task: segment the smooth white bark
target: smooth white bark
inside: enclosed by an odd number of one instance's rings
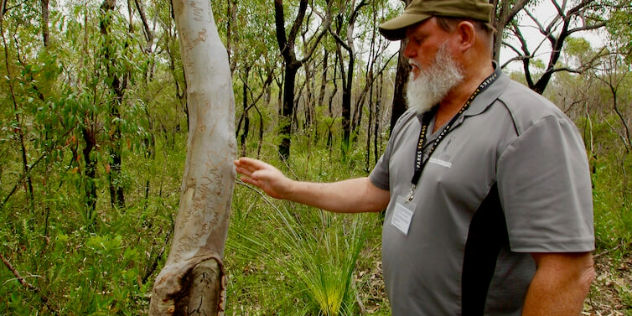
[[[233,162],[236,152],[234,117],[234,99],[227,53],[219,37],[209,0],[173,0],[175,20],[180,40],[182,61],[184,65],[187,84],[189,119],[189,132],[186,163],[184,172],[179,210],[177,217],[173,243],[165,265],[155,282],[150,305],[150,315],[185,315],[197,310],[199,314],[216,315],[223,313],[225,289],[223,265],[223,256],[235,177]]]

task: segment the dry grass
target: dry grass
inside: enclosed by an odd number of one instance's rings
[[[619,257],[619,253],[609,253],[595,256],[595,265],[597,277],[593,283],[590,294],[585,304],[583,315],[610,316],[628,316],[632,315],[632,253],[628,252]]]

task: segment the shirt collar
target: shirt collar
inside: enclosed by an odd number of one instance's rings
[[[484,112],[502,93],[511,80],[508,76],[503,73],[497,63],[493,60],[493,65],[495,72],[498,76],[495,82],[493,83],[486,89],[475,98],[470,106],[463,114],[465,117],[478,115]]]

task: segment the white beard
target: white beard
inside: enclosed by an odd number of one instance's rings
[[[410,60],[410,63],[418,67],[420,72],[416,80],[414,75],[411,71],[407,87],[407,93],[406,97],[409,108],[414,110],[418,115],[431,109],[441,101],[452,89],[463,81],[463,71],[456,63],[450,54],[447,49],[447,43],[443,43],[439,48],[431,65],[425,70],[418,64],[414,60]]]

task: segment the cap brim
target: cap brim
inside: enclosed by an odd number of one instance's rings
[[[408,27],[421,22],[431,17],[431,15],[420,13],[405,13],[397,17],[387,21],[383,23],[379,26],[379,30],[382,35],[389,40],[393,41],[400,40],[406,38],[406,30]]]

